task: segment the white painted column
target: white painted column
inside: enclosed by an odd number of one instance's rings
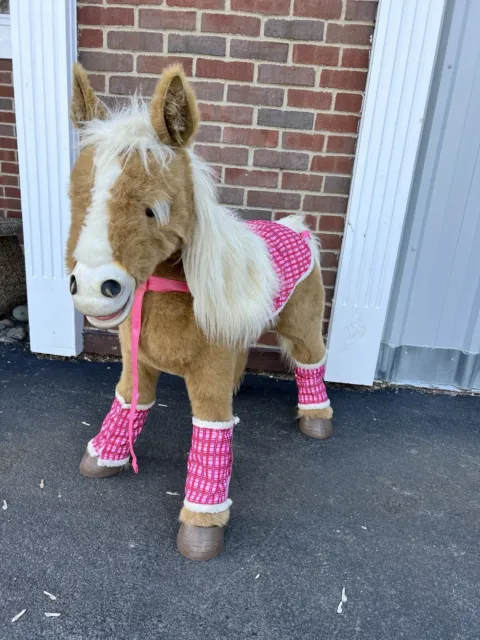
[[[404,220],[406,214],[442,24],[446,0],[381,0],[378,14],[348,211],[330,330],[326,379],[330,381],[369,385],[373,384]]]
[[[82,349],[82,316],[75,311],[69,291],[64,265],[65,246],[69,223],[68,179],[75,152],[75,135],[69,119],[69,106],[72,66],[76,58],[77,29],[75,0],[10,0],[13,71],[26,267],[31,349],[35,352],[67,356],[77,355]]]

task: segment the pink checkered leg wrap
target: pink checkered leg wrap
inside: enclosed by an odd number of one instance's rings
[[[231,446],[233,431],[233,427],[237,420],[233,419],[229,422],[208,422],[193,418],[193,429],[191,447],[188,458],[187,477],[185,491],[185,506],[192,511],[203,512],[217,512],[225,510],[230,506],[231,502],[228,498],[228,491],[232,469],[233,457]]]
[[[267,246],[276,273],[280,282],[280,287],[273,304],[274,313],[278,314],[290,297],[298,283],[307,277],[312,270],[314,265],[310,247],[305,235],[309,236],[308,231],[299,233],[280,223],[259,220],[255,220],[247,223],[251,230],[263,239]]]
[[[108,414],[106,415],[99,433],[88,443],[89,454],[98,456],[98,462],[99,466],[120,466],[128,462],[129,458],[129,446],[128,425],[130,406],[116,397]],[[141,409],[136,408],[133,424],[133,442],[137,439],[141,432],[145,423],[149,409],[141,408]]]
[[[299,409],[318,409],[330,406],[330,404],[324,382],[325,366],[323,361],[313,365],[303,365],[296,362],[295,377],[298,389]]]

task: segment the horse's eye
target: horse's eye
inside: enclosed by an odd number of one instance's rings
[[[156,216],[151,208],[147,208],[145,212],[147,217],[152,218]]]

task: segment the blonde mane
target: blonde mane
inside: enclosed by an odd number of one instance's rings
[[[183,261],[187,282],[194,298],[194,311],[197,322],[209,339],[221,342],[231,347],[245,349],[258,338],[271,319],[273,311],[273,301],[279,285],[267,248],[263,240],[252,232],[232,211],[218,204],[216,189],[209,167],[191,151],[189,155],[192,170],[196,216],[195,230],[191,242],[183,248]]]
[[[134,151],[138,152],[147,171],[149,152],[162,168],[166,168],[174,156],[174,152],[171,148],[160,141],[152,125],[148,104],[141,98],[136,95],[132,97],[129,105],[115,110],[109,110],[109,117],[105,120],[95,119],[85,122],[80,130],[79,145],[81,150],[89,146],[95,147],[95,157],[101,164],[105,165],[117,158],[127,157]]]

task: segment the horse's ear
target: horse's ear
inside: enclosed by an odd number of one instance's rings
[[[107,114],[104,106],[95,95],[93,90],[89,83],[87,75],[84,69],[79,63],[75,63],[73,69],[73,86],[71,104],[71,119],[76,127],[80,129],[84,122],[94,119],[105,119]]]
[[[195,95],[187,81],[181,65],[174,65],[167,68],[163,73],[158,83],[151,103],[150,114],[152,125],[162,143],[176,147],[181,147],[187,144],[195,132],[198,126],[199,118]]]

